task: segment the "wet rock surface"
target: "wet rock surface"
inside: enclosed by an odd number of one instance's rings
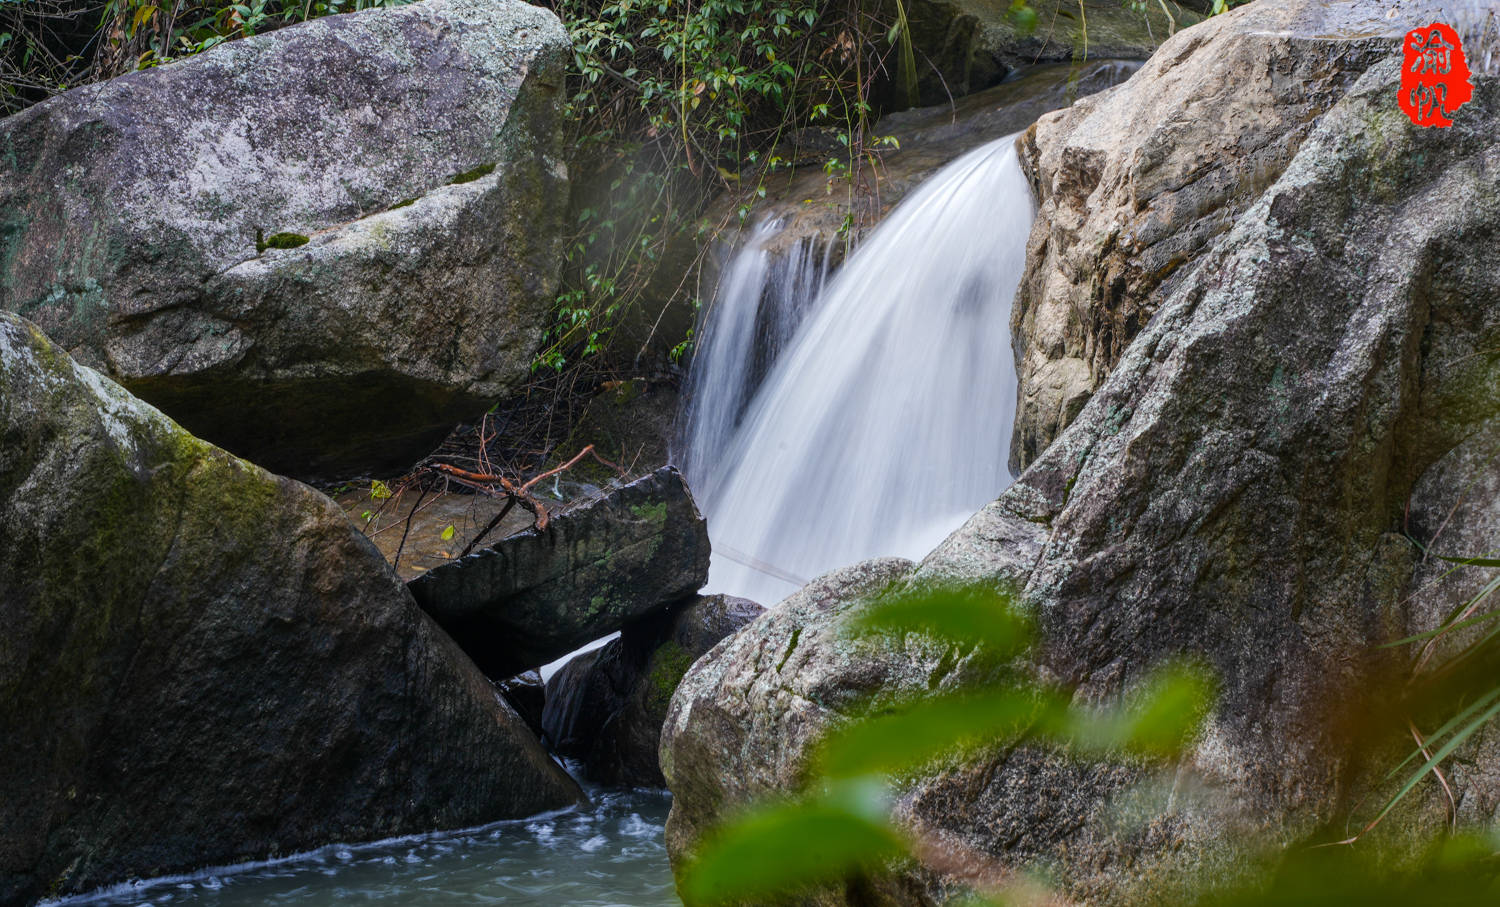
[[[491,677],[505,677],[549,662],[696,592],[708,578],[709,545],[706,527],[680,474],[672,467],[665,467],[592,500],[552,515],[546,529],[530,529],[501,540],[462,559],[429,571],[408,585],[419,604],[441,624]]]
[[[0,308],[31,318],[62,346],[214,443],[285,473],[332,478],[409,466],[449,430],[525,377],[553,300],[567,187],[558,127],[568,38],[552,13],[518,1],[427,0],[407,6],[325,18],[228,43],[188,59],[66,92],[0,122]]]
[[[1493,431],[1500,417],[1500,260],[1490,253],[1500,226],[1500,79],[1476,75],[1474,98],[1452,130],[1417,129],[1395,107],[1400,60],[1377,63],[1310,128],[1292,158],[1175,285],[1074,421],[1009,490],[927,557],[908,583],[942,579],[1019,581],[1042,622],[1041,672],[1077,688],[1083,701],[1111,701],[1160,660],[1189,653],[1206,661],[1220,680],[1221,699],[1193,753],[1158,790],[1132,762],[1090,764],[1028,750],[1009,750],[918,778],[904,790],[895,815],[911,827],[1005,869],[1046,865],[1068,895],[1093,904],[1168,900],[1238,848],[1308,841],[1330,827],[1341,837],[1372,797],[1345,728],[1360,704],[1393,702],[1406,656],[1375,646],[1433,626],[1472,590],[1478,574],[1458,576],[1452,589],[1431,582],[1434,565],[1421,563],[1421,545],[1446,554],[1487,538],[1492,508],[1464,491],[1490,484]],[[831,639],[836,620],[869,592],[819,582],[694,666],[678,689],[663,738],[662,765],[676,797],[667,840],[678,860],[724,811],[759,794],[798,785],[811,740],[838,715],[838,702],[877,690],[926,689],[931,677],[919,652],[849,659]],[[1496,799],[1488,752],[1480,749],[1455,791],[1466,821],[1492,824]],[[938,896],[947,880],[912,877],[907,904]],[[1442,794],[1420,790],[1415,811],[1443,823]],[[1435,517],[1455,513],[1451,538]],[[1298,6],[1259,3],[1260,15]]]
[[[1202,15],[1174,2],[1143,4],[1140,10],[1109,0],[1038,0],[1029,5],[1037,15],[1036,26],[1029,29],[1011,13],[1009,3],[996,0],[913,0],[906,8],[917,62],[917,103],[925,105],[941,104],[989,88],[1018,71],[1037,64],[1116,59],[1144,60],[1176,30],[1199,23]],[[900,85],[890,88],[895,98],[904,98]]]
[[[524,672],[506,680],[494,682],[495,687],[508,704],[517,712],[534,734],[540,737],[542,733],[542,718],[545,700],[545,685],[539,672],[533,670]]]
[[[665,787],[658,761],[659,742],[671,695],[693,662],[764,612],[762,607],[745,599],[720,594],[690,599],[667,612],[626,626],[619,637],[602,647],[576,657],[556,673],[548,683],[543,736],[556,753],[580,759],[586,776],[596,782],[643,787]]]
[[[864,597],[883,591],[910,574],[912,562],[891,558],[866,562],[828,574],[812,582],[694,664],[681,681],[671,701],[661,739],[659,766],[675,798],[665,834],[676,867],[699,838],[736,805],[800,786],[806,779],[810,745],[838,717],[875,690],[899,691],[926,683],[938,666],[938,653],[921,653],[912,659],[881,657],[850,644],[837,621]]]
[[[0,778],[0,903],[73,893],[116,881],[287,854],[335,841],[356,841],[470,825],[569,805],[581,794],[465,655],[422,613],[373,547],[326,497],[202,442],[104,377],[76,363],[27,320],[0,312],[0,643],[0,734],[7,754]]]
[[[810,242],[819,248],[835,245],[834,262],[842,261],[845,238],[857,241],[924,180],[970,149],[1025,129],[1040,116],[1124,81],[1137,67],[1133,62],[1105,60],[1078,65],[1060,64],[1031,66],[1011,81],[955,101],[888,115],[877,122],[876,133],[896,139],[899,148],[877,148],[880,164],[864,172],[853,188],[841,178],[831,178],[817,165],[767,179],[767,200],[754,205],[748,218],[753,224],[772,217],[786,226],[769,250],[776,253],[793,244]]]

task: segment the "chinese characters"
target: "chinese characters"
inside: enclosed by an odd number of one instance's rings
[[[1470,74],[1459,37],[1451,27],[1441,22],[1407,32],[1404,42],[1404,59],[1398,98],[1399,107],[1419,126],[1447,127],[1452,125],[1451,115],[1472,97]]]

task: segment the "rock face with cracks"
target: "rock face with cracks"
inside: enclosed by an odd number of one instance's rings
[[[545,529],[528,529],[415,579],[409,585],[419,604],[441,624],[491,677],[502,678],[553,661],[640,618],[662,610],[696,592],[707,580],[710,551],[706,525],[676,467],[664,467],[596,499],[553,515]]]
[[[0,312],[0,738],[5,741],[4,771],[0,771],[0,903],[16,904],[124,880],[297,852],[323,844],[458,827],[569,805],[582,794],[462,652],[422,613],[373,547],[327,497],[207,445],[45,339],[35,324]]]
[[[550,311],[561,255],[561,223],[568,193],[558,119],[569,41],[554,14],[516,0],[426,0],[412,5],[324,18],[225,44],[185,60],[75,89],[0,121],[0,307],[36,321],[55,342],[212,442],[289,475],[337,477],[410,466],[452,427],[524,378]]]
[[[1203,735],[1163,789],[1130,762],[1089,763],[1022,747],[911,779],[894,810],[900,822],[997,870],[1047,867],[1068,895],[1092,903],[1171,902],[1177,885],[1226,878],[1220,859],[1240,847],[1279,847],[1360,826],[1380,801],[1347,731],[1363,704],[1395,702],[1410,654],[1375,646],[1433,626],[1477,587],[1478,573],[1443,574],[1409,539],[1442,555],[1493,551],[1493,506],[1470,493],[1492,485],[1500,380],[1500,79],[1476,75],[1474,99],[1451,129],[1419,129],[1395,107],[1400,59],[1375,64],[1309,131],[1286,166],[1177,283],[1075,420],[1002,497],[974,517],[910,573],[892,569],[887,581],[1004,580],[1019,583],[1040,621],[1039,670],[1093,702],[1112,701],[1159,661],[1184,654],[1202,659],[1218,677],[1221,695]],[[929,663],[909,652],[855,660],[842,657],[829,627],[869,592],[819,581],[694,665],[673,700],[661,761],[676,798],[667,841],[678,861],[718,816],[756,796],[796,786],[812,739],[840,718],[837,702],[875,690],[926,689]],[[1464,821],[1493,823],[1500,787],[1492,771],[1494,740],[1450,777]],[[906,874],[898,902],[925,903],[962,878]],[[1149,65],[1135,90],[1146,117],[1155,108]],[[1416,810],[1443,811],[1437,795],[1419,789]],[[1121,166],[1104,150],[1100,170]]]
[[[1372,4],[1292,0],[1253,3],[1175,35],[1133,78],[1117,89],[1084,98],[1070,108],[1042,117],[1020,142],[1021,159],[1040,205],[1028,246],[1028,264],[1012,313],[1020,387],[1010,463],[1019,472],[1073,420],[1165,298],[1192,272],[1191,264],[1214,244],[1281,174],[1319,120],[1371,64],[1397,53],[1406,20],[1370,19]]]

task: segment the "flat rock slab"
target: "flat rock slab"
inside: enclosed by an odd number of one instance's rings
[[[544,664],[696,592],[707,581],[710,547],[705,523],[677,469],[665,467],[593,501],[553,515],[546,530],[529,529],[414,580],[408,585],[419,604],[443,626],[491,677],[503,678]]]

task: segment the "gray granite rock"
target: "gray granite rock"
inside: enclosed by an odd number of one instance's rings
[[[1012,314],[1020,390],[1010,460],[1017,471],[1029,464],[1072,421],[1168,295],[1193,271],[1192,266],[1280,176],[1318,121],[1372,63],[1395,53],[1409,17],[1369,20],[1365,4],[1340,0],[1278,0],[1249,4],[1176,35],[1126,84],[1041,118],[1018,146],[1040,206],[1029,243],[1027,267]]]
[[[553,13],[517,0],[426,0],[412,5],[330,17],[227,43],[187,59],[63,93],[0,122],[0,307],[36,321],[56,342],[207,439],[283,473],[336,476],[410,466],[452,426],[525,377],[553,301],[567,193],[559,120],[569,40]]]
[[[1377,63],[1309,129],[1292,158],[1180,280],[1073,422],[1004,495],[939,546],[905,582],[951,579],[1019,582],[1041,625],[1038,671],[1090,702],[1114,702],[1157,663],[1186,653],[1213,667],[1221,696],[1200,740],[1162,786],[1133,761],[1086,762],[1026,748],[1006,749],[907,780],[894,813],[907,827],[995,872],[1044,867],[1067,896],[1092,904],[1180,902],[1184,887],[1226,881],[1241,848],[1277,850],[1364,822],[1380,791],[1350,722],[1392,716],[1412,655],[1378,645],[1435,625],[1487,577],[1463,572],[1442,583],[1418,544],[1443,554],[1493,546],[1494,430],[1500,419],[1500,178],[1500,78],[1475,76],[1475,96],[1450,130],[1416,128],[1394,106],[1400,59]],[[677,863],[719,816],[754,797],[799,786],[812,741],[839,716],[839,702],[934,686],[920,651],[846,653],[833,633],[838,620],[870,592],[823,580],[697,663],[678,688],[662,743],[662,765],[676,798],[667,840]],[[1477,743],[1450,777],[1464,822],[1492,825],[1500,799],[1492,734]],[[939,901],[957,876],[909,874],[897,904]],[[1440,791],[1420,788],[1402,822],[1439,828],[1445,819]],[[1198,117],[1212,121],[1238,102],[1228,95]]]

